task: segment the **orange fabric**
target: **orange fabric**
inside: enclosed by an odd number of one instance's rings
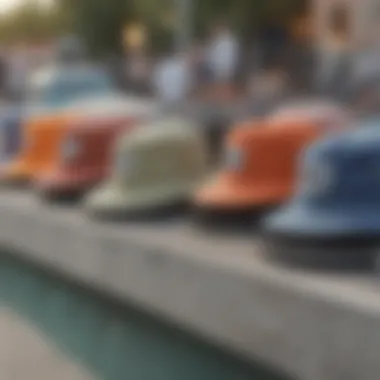
[[[48,169],[55,161],[60,151],[60,144],[70,122],[76,116],[64,114],[56,114],[52,115],[38,117],[29,121],[25,127],[24,144],[19,154],[7,167],[3,169],[3,176],[11,178],[18,177],[22,174],[22,178],[29,179],[35,175]]]
[[[95,184],[104,180],[110,171],[113,164],[113,153],[114,145],[118,138],[126,133],[136,127],[136,119],[126,116],[110,116],[102,117],[86,116],[69,123],[64,135],[70,135],[81,147],[80,152],[74,159],[64,160],[60,157],[52,162],[47,166],[45,170],[38,171],[34,176],[34,185],[47,191],[52,190],[56,191],[85,190]]]
[[[222,168],[214,179],[199,189],[195,196],[195,203],[202,207],[238,208],[280,203],[285,200],[292,194],[297,174],[297,161],[302,150],[324,133],[312,124],[304,122],[296,122],[264,121],[262,122],[246,123],[233,129],[227,137],[226,148],[238,149],[242,154],[241,168],[237,169]]]
[[[332,132],[348,128],[350,124],[351,118],[349,111],[340,107],[327,103],[311,106],[305,106],[301,104],[299,107],[285,107],[276,111],[267,119],[272,122],[274,126],[278,125],[284,122],[296,122],[313,123],[317,128],[321,129],[323,133],[331,131]]]
[[[229,210],[244,209],[248,207],[254,207],[260,205],[270,205],[280,203],[286,197],[290,196],[292,190],[286,183],[258,184],[255,186],[247,182],[243,182],[235,181],[227,176],[222,174],[207,186],[200,189],[196,196],[196,201],[197,205],[202,207]]]

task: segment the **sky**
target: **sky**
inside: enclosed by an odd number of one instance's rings
[[[22,3],[27,0],[0,0],[0,13],[4,14],[5,13],[12,10],[12,9],[16,8],[22,4]],[[34,0],[42,3],[47,3],[51,2],[51,0]]]
[[[4,13],[19,5],[23,0],[0,0],[0,12],[3,13]]]

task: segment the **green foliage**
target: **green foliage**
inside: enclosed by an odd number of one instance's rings
[[[159,51],[166,48],[173,43],[173,32],[176,26],[177,21],[174,8],[175,0],[134,0],[133,5],[135,20],[145,25],[147,29],[147,37],[150,50],[154,52]]]
[[[31,41],[58,36],[67,31],[73,32],[80,36],[90,51],[95,55],[113,54],[121,52],[122,46],[122,29],[129,22],[140,22],[146,26],[148,34],[148,41],[152,50],[159,50],[173,43],[176,30],[181,27],[177,12],[178,0],[56,0],[56,6],[50,9],[43,9],[36,6],[34,0],[30,0],[22,7],[0,20],[0,42],[17,41],[22,40]],[[204,38],[207,34],[212,23],[220,19],[228,21],[242,36],[249,39],[258,28],[269,19],[276,17],[285,23],[291,14],[299,9],[304,0],[192,0],[192,27],[195,38]]]
[[[196,26],[195,30],[198,32],[205,32],[212,21],[220,19],[227,22],[239,32],[242,37],[249,37],[261,26],[270,20],[275,19],[280,22],[288,22],[290,16],[303,10],[304,0],[202,0],[198,0],[195,14]]]
[[[61,0],[63,9],[68,13],[73,31],[82,37],[90,51],[94,54],[111,54],[120,52],[122,45],[121,33],[124,25],[132,19],[131,3],[126,0]]]
[[[121,47],[121,32],[124,25],[129,21],[140,22],[146,26],[148,34],[148,42],[152,51],[156,51],[173,44],[176,31],[181,27],[177,11],[179,0],[59,0],[71,10],[73,23],[76,27],[78,34],[82,36],[93,52],[106,53],[118,52]],[[249,39],[262,23],[276,16],[285,22],[293,12],[298,10],[303,0],[188,0],[192,2],[192,27],[195,38],[204,38],[207,34],[211,25],[215,20],[223,19],[231,23],[233,27],[237,29],[241,36]]]
[[[11,13],[3,16],[0,20],[0,41],[4,43],[21,42],[36,42],[54,37],[64,32],[66,24],[65,14],[57,7],[49,8],[49,9],[37,7],[33,1],[29,1]]]

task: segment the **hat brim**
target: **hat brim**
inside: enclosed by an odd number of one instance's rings
[[[20,184],[20,183],[24,184],[29,182],[31,177],[31,171],[29,167],[22,161],[17,160],[12,160],[4,162],[0,169],[0,185],[7,185]]]
[[[312,209],[298,205],[291,205],[271,215],[264,220],[263,241],[266,252],[270,257],[274,258],[284,264],[294,267],[303,267],[328,270],[352,270],[369,269],[373,267],[374,258],[377,254],[380,241],[380,214],[374,210],[349,210],[333,211]]]
[[[291,188],[286,184],[275,186],[269,186],[266,184],[261,184],[250,185],[242,184],[231,181],[224,181],[223,177],[217,177],[197,190],[193,198],[193,202],[199,209],[230,212],[241,211],[250,208],[260,208],[260,207],[280,204],[290,196]]]
[[[380,236],[380,211],[375,208],[354,208],[356,207],[332,210],[326,210],[308,207],[305,205],[295,203],[287,206],[267,217],[264,222],[264,229],[275,234],[318,239],[323,238],[327,239],[334,238],[341,238],[355,236]]]
[[[190,201],[191,195],[195,188],[196,184],[192,183],[183,183],[185,184],[158,189],[150,189],[147,191],[142,191],[129,189],[125,189],[115,184],[109,184],[100,188],[89,194],[84,203],[84,208],[88,214],[96,217],[117,218],[121,217],[126,218],[131,217],[135,217],[139,215],[149,215],[151,211],[170,209],[174,205],[185,204]]]

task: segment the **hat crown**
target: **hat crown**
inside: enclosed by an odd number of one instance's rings
[[[204,173],[206,169],[206,149],[203,140],[196,127],[183,122],[184,125],[173,125],[174,120],[167,120],[168,125],[162,125],[163,120],[156,126],[138,128],[130,133],[118,146],[116,154],[116,180],[123,183],[126,186],[136,188],[144,188],[152,186],[170,186],[172,183],[184,181],[193,181],[199,179]]]
[[[329,170],[329,185],[321,192],[303,193],[302,197],[304,201],[314,206],[343,207],[353,207],[357,205],[380,205],[380,123],[379,126],[367,126],[362,129],[335,136],[314,144],[307,150],[301,164],[301,170],[304,181],[318,181],[318,172]]]

